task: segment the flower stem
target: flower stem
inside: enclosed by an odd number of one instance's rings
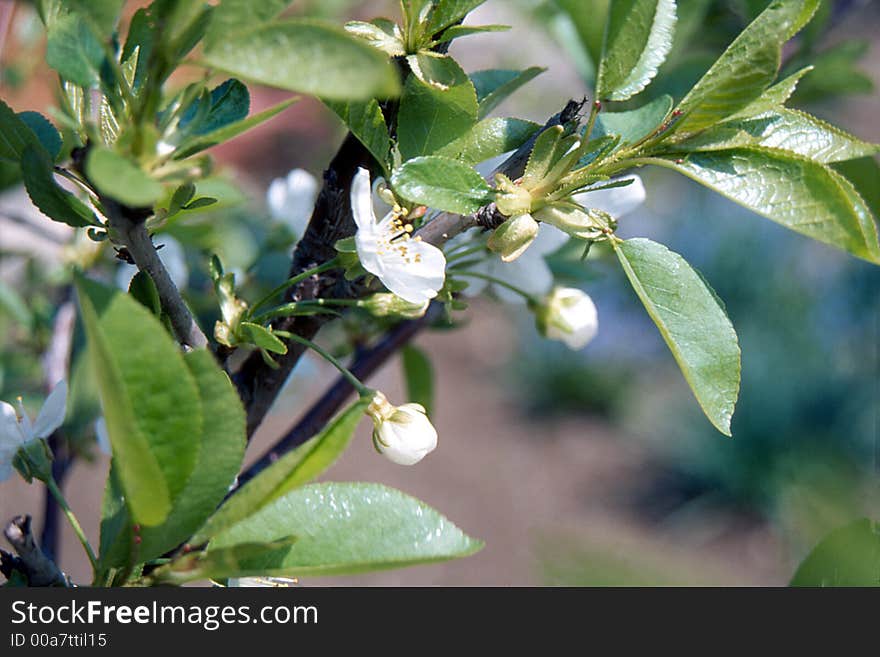
[[[288,339],[303,345],[313,350],[324,358],[340,371],[340,372],[362,396],[366,395],[370,395],[374,392],[362,383],[353,373],[340,363],[341,362],[324,349],[312,341],[308,339],[290,332],[277,330],[275,335]]]
[[[254,304],[251,306],[251,313],[258,308],[266,304],[279,294],[283,293],[290,287],[310,277],[324,272],[337,267],[339,263],[338,258],[334,258],[329,261],[300,273],[288,279]]]
[[[501,279],[491,275],[480,272],[452,270],[449,273],[461,276],[477,278],[482,279],[510,290],[522,296],[531,304],[538,305],[540,302],[537,298],[521,289]]]
[[[90,544],[82,528],[73,512],[70,508],[62,492],[58,486],[54,478],[49,478],[46,482],[47,488],[56,500],[59,506],[72,527],[74,532],[82,545],[88,557],[93,569],[97,572],[97,560]]]
[[[320,298],[288,303],[274,307],[256,315],[251,315],[251,321],[259,323],[259,322],[273,319],[278,317],[291,316],[295,316],[298,309],[305,309],[336,306],[346,306],[351,307],[363,305],[363,301],[359,299]]]
[[[457,249],[454,253],[447,256],[447,264],[450,265],[461,260],[463,258],[473,254],[482,252],[486,250],[485,242],[466,249]]]

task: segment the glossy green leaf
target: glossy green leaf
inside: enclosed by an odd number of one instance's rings
[[[771,111],[780,109],[789,99],[796,90],[801,79],[813,70],[813,66],[807,66],[773,85],[769,88],[755,100],[734,115],[730,116],[728,120],[748,118]]]
[[[875,219],[880,218],[880,165],[874,157],[865,157],[854,160],[841,161],[833,164],[834,170],[847,179],[853,186],[871,211]]]
[[[96,377],[119,480],[132,518],[143,526],[155,526],[163,522],[186,485],[196,465],[202,428],[202,407],[196,382],[179,349],[157,318],[127,294],[101,285],[84,278],[78,278],[77,288],[90,354]]]
[[[163,186],[136,165],[124,157],[106,148],[91,148],[86,161],[86,172],[89,179],[100,193],[125,205],[133,207],[144,207],[151,206],[163,196]]]
[[[404,160],[431,154],[462,136],[476,124],[478,109],[475,90],[472,83],[463,73],[458,78],[461,82],[443,90],[423,82],[413,75],[407,78],[398,116],[398,146]]]
[[[101,78],[101,68],[105,58],[104,49],[82,17],[73,13],[62,15],[49,25],[46,52],[46,61],[62,78],[82,87],[90,88],[98,86]]]
[[[720,432],[730,436],[730,425],[740,386],[740,351],[736,334],[730,321],[715,294],[698,273],[679,255],[648,239],[631,239],[615,246],[615,251],[630,282],[666,342],[706,416]]]
[[[386,97],[395,95],[398,90],[397,76],[387,57],[364,41],[348,34],[340,28],[309,20],[280,20],[253,26],[247,26],[224,35],[207,48],[203,56],[205,63],[212,67],[252,81],[294,91],[302,92],[333,100],[366,100],[372,97]]]
[[[460,66],[448,55],[427,51],[421,51],[415,54],[407,56],[406,59],[412,73],[423,83],[445,90],[453,86],[463,84],[467,78]]]
[[[274,117],[298,101],[298,96],[281,102],[263,111],[241,120],[224,126],[213,131],[188,138],[181,143],[175,155],[175,159],[182,159],[190,156],[219,144],[226,142]]]
[[[807,113],[791,109],[782,108],[748,118],[719,124],[676,146],[684,150],[720,150],[741,147],[759,146],[793,153],[823,164],[874,155],[880,152],[880,146],[862,141],[856,137]]]
[[[326,103],[340,118],[345,124],[351,133],[366,147],[374,158],[383,168],[387,168],[391,144],[385,119],[378,102],[373,99],[366,102],[350,102],[346,103],[327,101]]]
[[[486,0],[437,0],[433,9],[429,16],[426,28],[428,34],[434,35],[464,18],[469,13],[484,3]]]
[[[493,197],[493,192],[481,175],[469,166],[458,161],[438,156],[428,156],[413,159],[408,161],[395,171],[392,177],[392,185],[396,193],[410,201],[436,209],[462,214],[471,214],[490,202]]]
[[[454,25],[445,30],[441,36],[437,39],[437,43],[443,43],[450,42],[458,38],[480,34],[506,31],[510,30],[510,26],[506,25],[484,25],[476,26]]]
[[[432,415],[434,396],[434,374],[432,364],[426,353],[414,345],[407,345],[401,351],[403,372],[406,385],[408,401],[420,404],[426,409],[428,415]]]
[[[785,152],[761,148],[737,148],[728,150],[686,154],[679,158],[655,158],[651,162],[676,170],[761,215],[812,238],[835,246],[872,262],[880,262],[877,229],[870,211],[849,182],[833,170],[805,158]]]
[[[351,21],[345,24],[346,31],[364,40],[372,46],[392,57],[402,56],[406,55],[402,34],[398,25],[392,21],[385,19],[375,19],[371,22]]]
[[[511,118],[488,118],[478,123],[466,134],[437,151],[435,155],[458,160],[472,166],[503,154],[517,149],[529,140],[541,127],[537,123]]]
[[[443,516],[423,503],[399,491],[376,484],[352,483],[327,483],[311,485],[291,491],[212,540],[207,552],[243,544],[297,538],[289,548],[256,556],[241,563],[241,574],[288,576],[358,573],[436,562],[469,555],[482,548],[482,543],[469,537]]]
[[[566,136],[563,126],[554,126],[544,130],[536,139],[522,178],[522,184],[525,189],[533,189],[538,185],[556,169],[560,168],[560,163],[564,164],[576,156],[576,147],[580,139],[575,135]]]
[[[184,113],[178,124],[179,129],[197,135],[204,135],[221,129],[231,124],[242,121],[248,114],[250,106],[250,96],[246,86],[236,79],[230,79],[212,89],[208,97],[197,99]],[[193,118],[201,115],[202,119],[194,123]],[[202,110],[203,104],[208,106]]]
[[[470,78],[475,88],[479,105],[478,118],[482,119],[489,115],[498,105],[527,83],[545,71],[547,68],[537,67],[531,67],[522,71],[514,70],[495,69],[479,71],[470,74]]]
[[[672,46],[676,15],[676,0],[611,0],[596,87],[597,98],[623,101],[641,92],[656,75]]]
[[[880,525],[868,519],[861,519],[831,532],[816,546],[799,566],[790,583],[793,587],[880,587]]]
[[[57,160],[62,147],[62,139],[57,129],[42,115],[37,112],[31,111],[26,111],[18,114],[18,116],[25,125],[33,132],[41,146],[49,155],[52,161]]]
[[[192,541],[199,546],[212,537],[229,529],[285,494],[313,480],[331,466],[347,447],[355,430],[369,404],[369,400],[360,400],[344,411],[333,420],[316,436],[279,459],[235,492],[197,533]]]
[[[673,99],[667,95],[663,95],[637,109],[623,112],[603,112],[599,114],[596,124],[596,129],[592,137],[600,137],[606,135],[621,135],[620,144],[635,144],[648,136],[655,131],[668,119],[673,107]]]
[[[698,132],[738,112],[760,97],[774,79],[779,69],[782,46],[807,23],[814,13],[819,0],[774,0],[732,43],[680,103],[679,108],[684,116],[673,129],[679,133]]]
[[[276,336],[268,329],[260,325],[249,322],[242,322],[239,327],[243,337],[248,341],[260,348],[273,353],[283,354],[287,353],[287,346]]]
[[[25,148],[21,160],[22,179],[30,199],[41,212],[53,220],[76,227],[83,227],[99,223],[93,212],[73,194],[61,188],[55,180],[53,172],[53,165],[44,149],[32,145]]]

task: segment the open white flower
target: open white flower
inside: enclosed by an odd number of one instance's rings
[[[438,439],[437,433],[427,416],[425,408],[419,404],[409,403],[398,407],[391,404],[381,392],[377,392],[366,412],[374,421],[373,440],[376,450],[393,462],[402,465],[414,465],[436,448]]]
[[[562,341],[572,350],[579,350],[585,347],[595,336],[598,330],[598,317],[596,307],[590,296],[581,290],[575,288],[557,287],[544,299],[542,307],[535,313],[539,328],[547,338]]]
[[[12,462],[19,449],[34,440],[48,438],[63,422],[66,413],[67,383],[61,380],[55,387],[47,398],[33,423],[26,413],[21,400],[18,400],[18,410],[7,402],[0,402],[0,482],[5,480],[12,474]]]
[[[406,301],[415,304],[422,304],[436,296],[444,284],[446,261],[442,251],[436,247],[422,241],[418,236],[412,237],[398,215],[391,211],[380,220],[375,216],[369,172],[361,167],[352,182],[351,197],[352,210],[357,229],[355,240],[358,257],[365,270],[377,276],[387,289]]]
[[[287,225],[295,235],[301,238],[305,231],[312,213],[319,189],[318,181],[313,175],[302,169],[292,169],[285,178],[278,178],[272,181],[267,191],[267,204],[272,218]]]

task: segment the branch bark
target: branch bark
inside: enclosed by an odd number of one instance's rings
[[[10,520],[4,529],[4,534],[18,556],[13,558],[7,553],[3,553],[2,564],[2,572],[9,579],[14,571],[21,573],[27,580],[29,586],[39,587],[52,586],[60,586],[65,587],[70,585],[69,580],[53,561],[47,557],[37,544],[34,538],[31,527],[31,517],[19,515]]]

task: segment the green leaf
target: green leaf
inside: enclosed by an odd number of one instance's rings
[[[687,154],[680,158],[653,158],[650,162],[676,170],[761,215],[812,238],[835,246],[872,262],[880,262],[877,230],[870,211],[849,182],[834,171],[820,164],[790,153],[761,148],[737,148],[728,150]]]
[[[555,169],[560,169],[559,164],[572,160],[577,153],[575,146],[580,142],[576,135],[565,136],[565,129],[561,126],[553,126],[543,131],[536,139],[522,178],[522,184],[525,189],[532,190],[553,173]]]
[[[600,61],[610,2],[610,0],[555,0],[558,6],[570,20],[582,48],[586,53],[589,59],[589,70],[582,70],[582,74],[589,73],[588,78],[593,79],[595,72],[595,65]]]
[[[404,160],[425,155],[430,155],[465,134],[476,124],[478,109],[475,90],[472,83],[462,72],[461,82],[444,90],[426,84],[413,75],[408,76],[400,103],[398,119],[398,146]]]
[[[33,132],[41,146],[49,155],[53,162],[58,159],[62,146],[62,139],[56,128],[43,116],[37,112],[31,111],[26,111],[18,114],[18,116],[25,125]]]
[[[163,522],[186,484],[196,464],[202,427],[202,409],[197,385],[178,348],[157,318],[127,294],[103,286],[80,277],[76,283],[90,354],[96,377],[120,483],[132,518],[143,526],[155,526]]]
[[[464,83],[468,79],[459,65],[448,55],[427,51],[421,51],[413,55],[406,56],[411,72],[422,82],[442,90]]]
[[[417,500],[398,491],[376,484],[326,483],[311,485],[291,491],[212,540],[207,552],[242,544],[298,538],[289,548],[257,556],[240,563],[241,575],[324,575],[358,573],[436,562],[469,555],[482,548],[482,543],[469,537],[439,513]]]
[[[469,13],[484,3],[486,0],[438,0],[429,16],[426,28],[426,33],[432,35],[437,34],[446,28],[463,19]]]
[[[198,453],[193,471],[181,493],[174,502],[165,522],[157,527],[143,527],[141,533],[140,556],[142,560],[158,556],[175,547],[188,538],[215,512],[233,483],[243,460],[246,444],[245,413],[237,393],[228,377],[218,366],[212,355],[206,350],[197,350],[185,354],[184,359],[199,389],[204,422],[198,445]]]
[[[104,49],[82,17],[76,14],[62,15],[48,26],[48,36],[46,50],[46,61],[62,78],[82,87],[88,88],[98,86],[101,78],[101,68],[104,61]]]
[[[620,101],[625,100],[642,91],[654,77],[672,47],[676,15],[676,0],[611,0],[596,87],[597,98]]]
[[[399,26],[395,23],[386,19],[375,19],[371,22],[351,21],[345,24],[346,31],[364,40],[372,46],[392,57],[404,56],[406,53],[402,39],[402,35]]]
[[[383,168],[387,168],[391,144],[385,119],[378,102],[374,99],[366,102],[347,102],[349,103],[326,101],[327,106],[335,112],[351,132],[369,151],[374,158]]]
[[[102,33],[112,34],[115,28],[120,13],[125,0],[67,0],[67,4],[77,13],[89,19]]]
[[[606,112],[600,113],[597,120],[595,133],[590,137],[600,137],[606,135],[621,135],[620,144],[634,144],[639,142],[655,131],[669,118],[673,105],[673,99],[667,95],[663,95],[644,105],[634,110],[621,112]]]
[[[774,110],[781,109],[795,91],[801,79],[813,70],[813,66],[807,66],[773,85],[769,88],[755,100],[738,112],[731,116],[728,120],[748,118]]]
[[[245,119],[229,124],[210,132],[186,139],[180,145],[174,156],[175,159],[182,159],[227,141],[267,121],[286,109],[299,100],[299,97],[293,97]]]
[[[493,192],[481,175],[470,167],[455,160],[436,156],[429,156],[409,160],[393,173],[392,184],[395,192],[406,199],[432,208],[460,214],[471,214],[490,202],[493,197]]]
[[[434,394],[434,374],[432,365],[430,360],[424,351],[412,345],[407,345],[401,351],[403,371],[406,383],[408,400],[422,405],[426,410],[428,415],[432,415]]]
[[[701,133],[694,138],[676,145],[676,148],[691,151],[720,150],[738,147],[759,146],[793,153],[823,164],[874,155],[880,152],[880,146],[862,141],[856,137],[807,113],[791,109],[782,108],[741,120],[723,122]]]
[[[160,317],[162,312],[161,303],[156,285],[149,273],[145,271],[138,271],[133,277],[129,285],[128,293],[155,316]]]
[[[877,523],[866,518],[854,522],[831,532],[816,546],[799,566],[790,583],[794,587],[880,587],[880,528]]]
[[[307,20],[280,20],[255,26],[251,25],[223,35],[207,48],[203,56],[205,63],[209,66],[255,82],[334,100],[366,100],[372,97],[386,97],[396,95],[398,88],[396,73],[385,55],[363,41],[334,26]]]
[[[524,85],[545,71],[547,68],[537,67],[531,67],[522,71],[514,70],[495,69],[478,71],[471,74],[470,78],[475,88],[479,105],[478,114],[478,119],[482,119],[489,115],[497,106]]]
[[[34,316],[27,304],[18,292],[9,284],[0,279],[0,313],[5,314],[16,321],[23,327],[29,330],[33,328],[34,324]]]
[[[282,354],[287,353],[287,346],[276,336],[268,329],[260,325],[249,322],[242,322],[240,325],[240,330],[244,339],[260,348],[264,349],[270,352]]]
[[[152,178],[139,167],[124,157],[108,149],[99,147],[90,149],[86,162],[86,172],[89,179],[101,194],[130,207],[150,207],[163,196],[163,186]]]
[[[684,115],[674,128],[677,133],[698,132],[738,112],[760,97],[776,76],[780,63],[782,46],[807,23],[814,13],[819,0],[774,0],[732,43],[680,103],[679,109]]]
[[[437,151],[436,155],[461,161],[470,165],[475,165],[503,154],[517,149],[529,140],[541,127],[537,123],[511,118],[489,118],[479,122],[467,133]]]
[[[294,0],[261,0],[257,2],[250,0],[223,0],[214,10],[205,40],[210,48],[214,41],[225,39],[229,34],[255,25],[267,23],[276,18],[291,4]]]
[[[228,80],[211,90],[210,94],[206,99],[198,98],[187,110],[180,119],[179,128],[197,135],[204,135],[221,129],[231,124],[242,121],[248,115],[250,104],[250,96],[246,86],[234,78]],[[201,114],[205,117],[193,125],[193,119]],[[208,106],[203,110],[199,107],[203,104]]]
[[[679,255],[648,239],[632,239],[615,245],[615,251],[631,284],[669,347],[706,416],[720,432],[730,436],[730,424],[740,387],[740,351],[736,334],[731,323],[712,290],[705,283],[702,277]]]
[[[311,481],[331,466],[345,450],[370,401],[369,399],[362,399],[349,407],[328,424],[319,434],[279,459],[235,492],[198,532],[192,543],[196,545],[203,544],[210,538],[229,529],[285,494]]]
[[[21,165],[22,179],[30,199],[41,212],[53,220],[76,227],[83,227],[98,224],[98,220],[90,209],[74,195],[61,188],[55,180],[53,173],[53,165],[44,149],[38,146],[27,146],[22,154]]]
[[[0,100],[0,161],[6,161],[18,164],[27,146],[35,144],[37,140],[33,132],[23,120],[21,115],[14,112],[7,104]]]
[[[264,559],[283,556],[289,547],[296,543],[298,537],[292,536],[283,538],[270,542],[255,542],[243,543],[224,548],[219,548],[208,553],[198,552],[176,556],[173,562],[154,574],[160,585],[169,584],[181,584],[192,581],[212,579],[219,580],[235,577],[247,570],[256,559]]]
[[[510,26],[506,25],[489,25],[473,26],[453,25],[445,30],[441,36],[437,39],[437,43],[443,43],[450,42],[458,38],[479,34],[494,32],[510,31]]]
[[[862,198],[870,209],[875,219],[880,217],[880,165],[874,157],[866,157],[853,160],[843,161],[832,164],[834,170],[844,177],[852,184],[856,191]]]

